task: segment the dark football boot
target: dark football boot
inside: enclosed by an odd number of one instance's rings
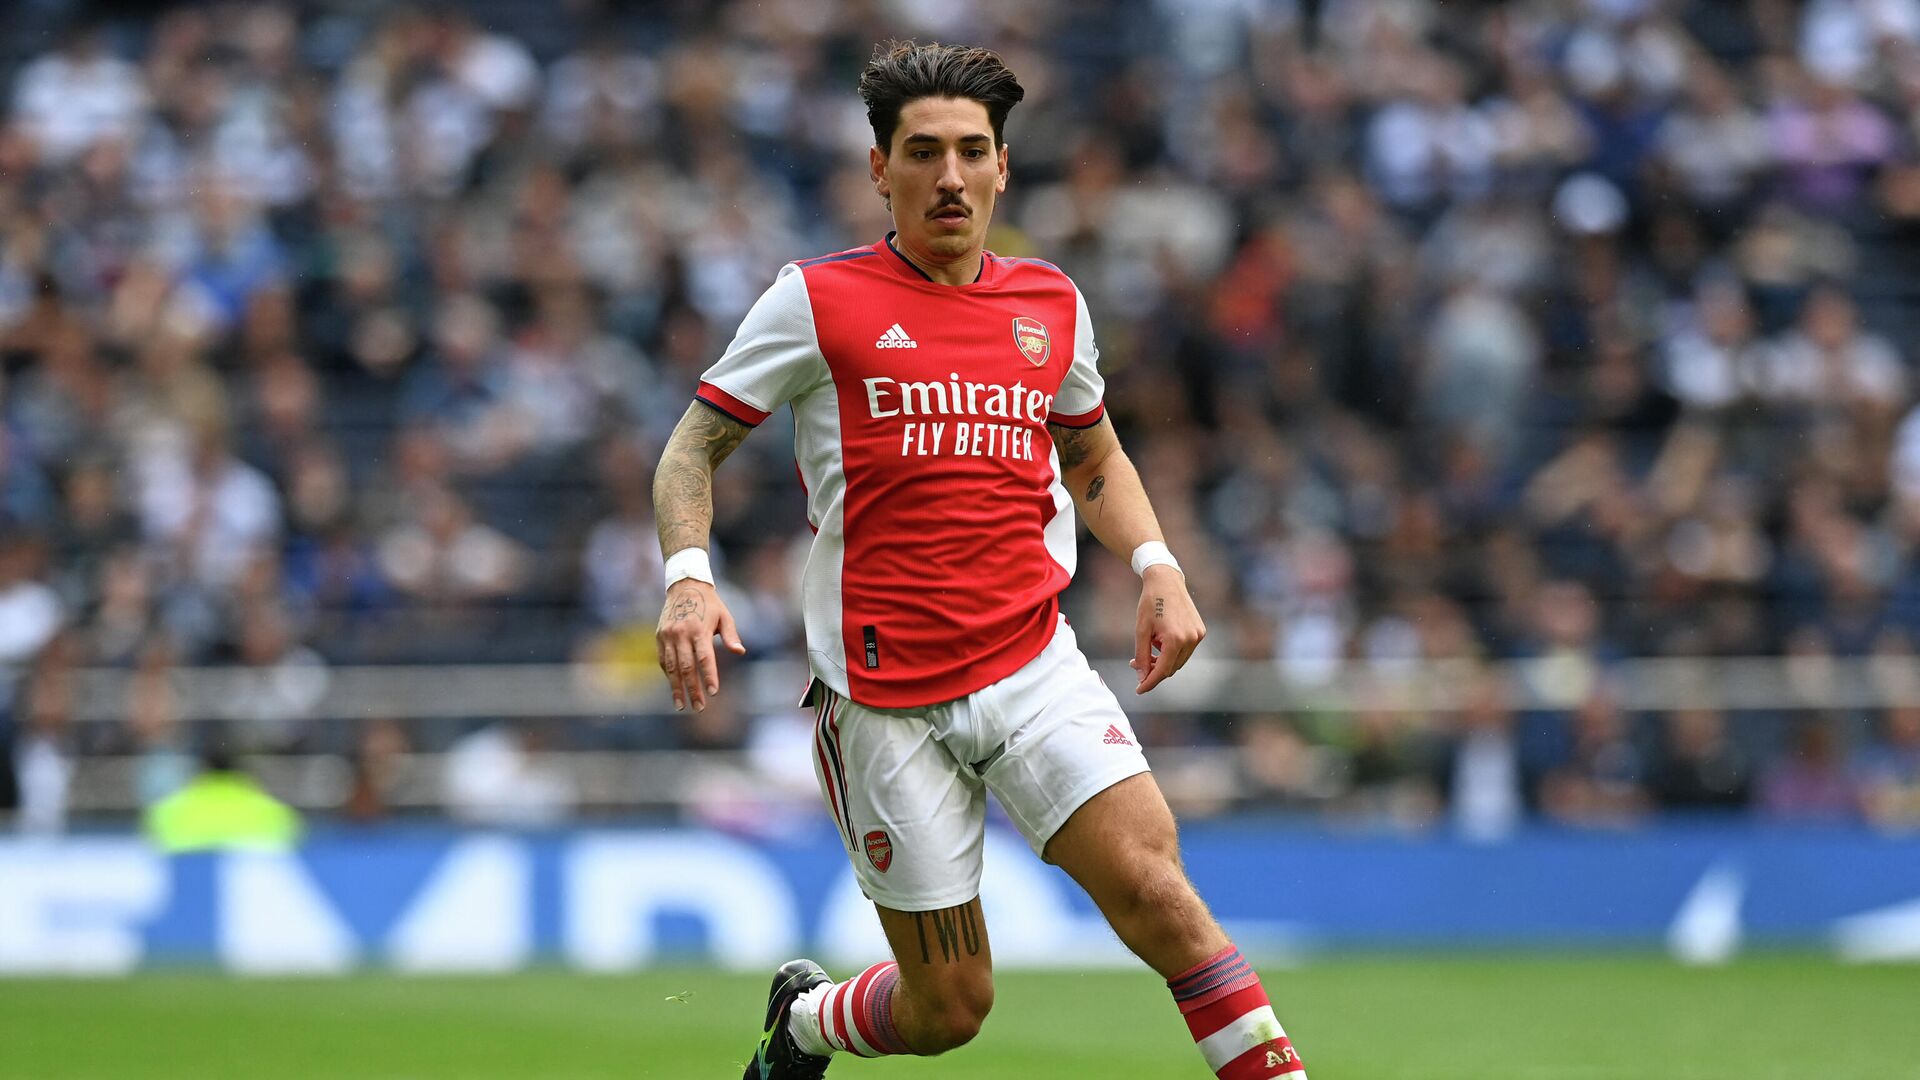
[[[808,959],[797,959],[780,966],[773,979],[765,1016],[765,1031],[753,1057],[746,1067],[743,1080],[820,1080],[831,1061],[828,1057],[806,1054],[799,1049],[788,1029],[788,1020],[794,1003],[803,992],[831,981],[820,966]]]

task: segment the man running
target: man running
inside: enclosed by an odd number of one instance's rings
[[[1051,263],[997,256],[983,248],[993,210],[1009,179],[1004,120],[1025,92],[997,55],[982,49],[894,42],[877,50],[858,83],[875,136],[869,171],[896,229],[877,243],[784,266],[704,379],[660,459],[654,497],[669,586],[659,630],[660,657],[678,708],[702,709],[719,687],[713,637],[742,652],[733,619],[715,590],[708,559],[713,470],[777,407],[793,408],[796,456],[815,536],[802,583],[817,775],[861,886],[875,905],[894,957],[836,984],[811,960],[793,960],[777,972],[748,1080],[820,1078],[834,1053],[936,1055],[974,1038],[994,998],[988,931],[979,903],[986,790],[991,789],[1036,852],[1082,885],[1126,945],[1165,979],[1208,1065],[1221,1078],[1306,1077],[1257,977],[1184,876],[1173,818],[1115,697],[1089,666],[1058,606],[1076,562],[1075,513],[1142,578],[1133,664],[1143,694],[1180,669],[1206,633],[1140,481],[1106,416],[1088,307],[1072,281]]]

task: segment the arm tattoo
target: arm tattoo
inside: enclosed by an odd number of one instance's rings
[[[1087,486],[1085,498],[1088,503],[1098,503],[1099,516],[1104,516],[1104,502],[1100,499],[1106,482],[1104,475],[1098,475]]]
[[[983,942],[974,900],[965,904],[943,910],[913,913],[915,921],[923,963],[931,964],[931,945],[936,944],[942,956],[942,963],[951,963],[979,954]],[[932,923],[934,938],[930,941],[928,934],[928,923]]]
[[[1105,460],[1105,456],[1118,448],[1118,441],[1108,417],[1102,416],[1095,424],[1085,428],[1075,428],[1049,422],[1047,430],[1057,449],[1062,470],[1071,470],[1090,461],[1098,462]]]
[[[654,498],[657,527],[663,552],[670,554],[689,547],[704,547],[708,542],[712,521],[712,473],[740,444],[752,429],[699,402],[692,404],[670,437],[662,453],[654,480]]]
[[[1058,451],[1062,469],[1069,470],[1085,462],[1090,454],[1088,434],[1093,429],[1079,429],[1056,425],[1049,425],[1049,430]]]

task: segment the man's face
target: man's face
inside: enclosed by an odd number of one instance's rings
[[[890,199],[899,241],[917,251],[943,261],[963,258],[983,247],[997,195],[1005,189],[1007,177],[1007,148],[995,145],[986,107],[975,100],[950,98],[922,98],[903,106],[890,148],[884,155],[877,146],[870,151],[871,174],[878,193]]]

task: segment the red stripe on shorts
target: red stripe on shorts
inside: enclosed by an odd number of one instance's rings
[[[837,710],[830,710],[826,720],[831,741],[830,752],[838,767],[838,776],[840,799],[845,819],[845,825],[850,849],[854,849],[854,826],[851,820],[851,806],[845,774],[845,766],[846,756],[840,738]],[[839,698],[833,703],[837,706]]]
[[[842,832],[850,849],[852,844],[850,827],[846,826],[833,766],[829,759],[826,737],[826,720],[833,706],[833,699],[830,695],[827,701],[819,711],[816,718],[815,737],[816,755],[822,771],[822,783],[825,788],[837,829]]]

